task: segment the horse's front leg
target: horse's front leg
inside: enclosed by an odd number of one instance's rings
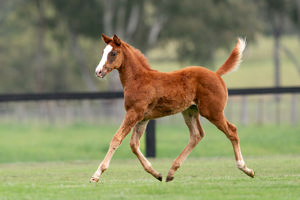
[[[122,124],[116,133],[113,137],[110,143],[110,145],[107,153],[104,159],[100,164],[97,170],[94,174],[90,180],[90,182],[98,182],[101,174],[108,168],[110,161],[115,151],[121,143],[123,139],[127,136],[130,131],[135,125],[137,122],[141,120],[139,116],[135,111],[131,110],[126,113],[126,114]]]

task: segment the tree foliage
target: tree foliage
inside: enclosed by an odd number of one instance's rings
[[[296,58],[289,50],[280,44],[280,40],[283,34],[287,33],[291,34],[295,29],[300,28],[296,26],[300,23],[300,16],[298,16],[300,13],[300,9],[297,9],[297,2],[294,0],[278,0],[274,1],[270,0],[267,0],[260,4],[262,8],[267,11],[265,14],[265,16],[268,20],[270,22],[268,26],[268,32],[272,34],[274,39],[274,50],[273,54],[274,66],[274,84],[277,88],[281,85],[280,74],[280,50],[283,49],[287,55],[291,58],[300,73],[300,67]]]
[[[1,81],[0,92],[30,92],[94,90],[106,87],[105,83],[97,81],[94,77],[94,70],[101,55],[102,43],[100,39],[101,32],[110,35],[117,33],[124,40],[145,52],[151,48],[171,42],[177,44],[177,57],[179,61],[191,64],[202,64],[213,60],[217,48],[230,48],[233,42],[237,36],[245,37],[251,41],[257,33],[266,31],[265,26],[271,30],[269,23],[275,14],[279,16],[284,15],[284,19],[290,19],[290,27],[299,26],[299,15],[294,1],[290,0],[267,1],[249,0],[214,0],[210,1],[204,0],[149,0],[91,0],[87,1],[75,0],[70,1],[52,0],[34,0],[30,1],[12,0],[0,2],[0,77]]]
[[[173,9],[169,10],[170,21],[169,26],[165,29],[163,31],[162,35],[166,38],[172,38],[179,42],[178,55],[180,60],[185,61],[189,61],[195,64],[213,60],[214,54],[217,48],[227,48],[232,45],[232,41],[239,36],[242,37],[246,37],[251,40],[254,38],[255,34],[261,30],[261,23],[256,18],[258,10],[257,9],[252,1],[231,1],[227,0],[223,1],[214,0],[216,1],[197,0],[199,1],[187,0],[183,1],[177,0],[172,2]]]
[[[53,23],[54,26],[57,25],[60,20],[66,23],[71,30],[81,35],[88,37],[95,38],[99,38],[100,33],[103,25],[101,20],[103,11],[103,7],[100,2],[93,0],[86,1],[78,0],[66,1],[56,0],[52,0],[51,2],[56,13],[56,14],[52,20],[54,20]]]

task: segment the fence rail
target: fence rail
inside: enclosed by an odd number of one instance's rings
[[[300,87],[277,87],[273,88],[252,88],[234,89],[229,89],[228,91],[229,95],[253,95],[270,94],[276,94],[293,93],[300,93]]]
[[[91,99],[89,100],[96,99],[112,99],[123,98],[124,96],[123,92],[80,92],[76,93],[42,93],[20,94],[0,94],[0,102],[26,101],[33,101],[54,100],[78,100]],[[255,88],[233,89],[228,90],[229,95],[249,95],[272,94],[295,93],[300,93],[300,87],[278,87],[276,88]]]
[[[94,93],[88,92],[84,92],[80,93],[40,93],[34,94],[36,93],[26,94],[0,94],[0,102],[4,102],[23,101],[34,101],[53,100],[82,100],[87,99],[91,100],[96,99],[112,99],[123,98],[124,96],[123,92],[92,92]]]
[[[10,102],[33,101],[38,101],[59,100],[84,100],[107,99],[119,99],[124,98],[124,92],[93,92],[95,93],[87,92],[79,92],[77,93],[42,93],[36,94],[38,93],[26,94],[0,94],[0,102]],[[279,87],[275,88],[255,88],[233,89],[229,89],[228,92],[230,96],[239,95],[254,95],[273,94],[296,93],[300,93],[300,87]],[[151,119],[146,130],[147,134],[146,137],[146,157],[155,157],[156,152],[155,149],[155,121]]]

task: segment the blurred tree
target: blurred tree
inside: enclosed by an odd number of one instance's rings
[[[49,91],[84,90],[94,91],[98,88],[104,86],[103,82],[98,83],[94,75],[94,70],[100,58],[100,34],[104,33],[110,36],[116,33],[125,41],[145,52],[156,45],[164,45],[169,42],[176,43],[178,60],[190,64],[204,64],[213,60],[217,48],[232,48],[233,39],[239,36],[245,37],[250,41],[266,26],[269,34],[280,36],[288,30],[290,34],[296,23],[299,28],[300,21],[299,14],[300,0],[278,0],[274,1],[244,0],[237,1],[233,0],[184,0],[94,0],[84,1],[78,0],[68,1],[54,0],[50,1],[44,0],[25,1],[21,0],[11,0],[9,1],[0,1],[0,65],[0,79],[5,82],[0,87],[1,92],[26,92]],[[119,90],[119,86],[115,86],[114,82],[118,77],[109,84],[109,90]],[[263,14],[265,20],[260,19]]]
[[[280,49],[283,49],[280,40],[283,34],[289,30],[292,23],[296,21],[295,18],[296,8],[297,8],[295,0],[265,0],[263,3],[263,8],[266,9],[267,20],[271,23],[271,32],[274,38],[274,50],[273,54],[274,64],[274,87],[281,87],[280,73],[281,75],[280,68]],[[276,120],[279,125],[280,122],[280,95],[275,95],[276,107]],[[289,51],[285,50],[288,54],[293,55]]]
[[[191,64],[195,63],[196,64],[210,62],[213,60],[216,49],[222,47],[228,48],[232,46],[233,38],[239,37],[246,37],[251,40],[252,40],[256,33],[261,30],[261,23],[256,17],[258,10],[254,2],[250,0],[233,1],[231,0],[216,0],[212,1],[200,0],[196,1],[192,0],[187,0],[183,1],[179,0],[169,0],[165,11],[168,16],[168,21],[162,32],[162,37],[166,40],[170,39],[178,41],[179,43],[177,51],[179,60]],[[160,4],[158,0],[156,4]]]
[[[33,15],[37,14],[37,10],[32,9],[33,7],[37,8],[37,2],[33,1],[29,4],[16,0],[11,1],[2,1],[1,6],[3,10],[1,18],[1,34],[0,43],[1,55],[0,59],[1,67],[0,71],[2,84],[5,87],[1,87],[2,90],[12,92],[16,90],[21,91],[28,91],[28,87],[37,90],[41,85],[31,83],[36,82],[39,78],[36,72],[35,68],[39,62],[44,69],[45,66],[40,62],[44,52],[41,53],[34,48],[29,48],[24,45],[28,41],[29,27],[35,26],[38,23],[25,12],[28,11],[35,13]],[[30,77],[31,79],[25,83],[24,79],[26,77]],[[29,65],[29,59],[33,61],[31,65]],[[42,45],[39,45],[40,49],[43,49]],[[43,32],[39,36],[43,37]],[[29,22],[31,26],[28,26]],[[37,43],[39,41],[33,41]]]
[[[61,44],[55,42],[51,36],[54,32],[49,27],[53,27],[55,11],[49,1],[41,0],[27,1],[14,0],[2,2],[1,12],[4,9],[0,16],[1,29],[0,30],[0,61],[1,65],[0,70],[0,75],[2,83],[0,87],[1,92],[34,92],[74,90],[83,90],[84,88],[78,72],[74,68],[75,63],[70,57],[70,55],[63,46],[58,46]]]
[[[298,28],[298,32],[299,40],[300,42],[300,0],[297,0],[297,11],[296,15],[297,15],[296,19]]]
[[[45,86],[44,79],[45,81],[44,75],[45,77],[45,63],[44,65],[45,59],[45,35],[46,31],[45,10],[42,0],[35,0],[35,2],[37,9],[38,13],[37,26],[37,33],[38,31],[37,38],[37,49],[34,64],[36,68],[36,80],[37,92],[41,92],[44,90]]]
[[[142,51],[145,52],[156,44],[159,38],[159,34],[161,31],[165,22],[164,14],[163,10],[161,10],[159,5],[155,4],[155,1],[137,0],[103,0],[103,15],[102,19],[103,25],[103,32],[109,36],[116,34],[125,41],[136,47]],[[121,86],[118,74],[113,72],[110,76],[109,90],[120,90]]]
[[[52,3],[55,9],[58,13],[55,19],[55,24],[59,24],[59,20],[63,20],[67,25],[67,30],[68,38],[70,38],[72,50],[81,67],[81,72],[88,89],[92,91],[96,90],[95,83],[91,80],[94,68],[90,71],[78,41],[78,37],[83,36],[95,39],[100,37],[100,33],[103,32],[110,36],[116,34],[124,40],[145,51],[157,42],[159,33],[162,27],[164,21],[161,16],[160,12],[154,11],[156,15],[153,15],[151,9],[156,10],[151,3],[144,0],[134,0],[130,1],[126,0],[94,0],[86,1],[76,0],[69,2],[57,0],[53,0]],[[120,90],[121,86],[116,73],[110,76],[109,90]]]
[[[108,35],[118,34],[124,40],[145,51],[149,48],[149,44],[154,45],[158,38],[159,33],[162,27],[162,23],[157,17],[155,9],[151,2],[134,0],[135,1],[119,0],[96,0],[84,1],[76,0],[69,2],[57,0],[50,1],[42,0],[27,1],[15,0],[2,2],[1,0],[1,11],[0,16],[1,28],[0,49],[6,50],[4,55],[0,56],[1,66],[6,62],[10,69],[2,68],[0,76],[7,78],[6,74],[10,73],[13,78],[8,80],[4,89],[10,91],[8,85],[15,85],[15,91],[48,91],[57,90],[61,91],[74,88],[81,90],[95,91],[98,86],[96,80],[93,75],[97,60],[91,65],[89,54],[83,48],[91,49],[96,39],[101,45],[100,38],[100,34],[105,33]],[[27,76],[26,84],[22,83],[23,80],[16,77]],[[114,84],[108,84],[112,87],[109,89],[118,88]],[[88,41],[93,41],[88,48],[87,45]]]
[[[166,21],[165,18],[165,14],[163,8],[165,4],[164,1],[160,1],[158,4],[156,0],[145,1],[147,0],[103,0],[103,29],[105,34],[110,35],[116,34],[122,39],[144,51],[152,47],[158,40],[158,36],[164,25]]]
[[[94,0],[84,1],[78,0],[66,1],[54,0],[50,2],[52,3],[57,13],[54,19],[54,25],[60,25],[60,21],[61,19],[66,26],[66,36],[68,37],[71,44],[70,46],[73,53],[75,59],[77,60],[82,77],[87,89],[90,91],[96,91],[97,89],[96,85],[91,74],[94,74],[94,69],[90,68],[88,65],[79,42],[79,36],[89,37],[94,39],[98,37],[101,30],[101,21],[102,7],[100,3]]]
[[[280,43],[281,38],[284,33],[290,31],[292,26],[291,23],[297,24],[297,5],[295,0],[265,0],[262,5],[262,9],[266,10],[265,14],[268,22],[270,22],[271,27],[270,28],[272,34],[274,38],[274,50],[273,54],[274,64],[274,83],[275,87],[279,87],[281,85],[280,80],[280,49],[283,49],[297,66],[297,61],[291,52]]]

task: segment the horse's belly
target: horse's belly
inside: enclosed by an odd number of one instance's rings
[[[145,115],[145,118],[149,118],[150,119],[162,117],[175,114],[181,112],[185,110],[193,104],[191,101],[187,101],[170,99],[166,98],[160,98],[154,107],[148,109],[148,110]]]

